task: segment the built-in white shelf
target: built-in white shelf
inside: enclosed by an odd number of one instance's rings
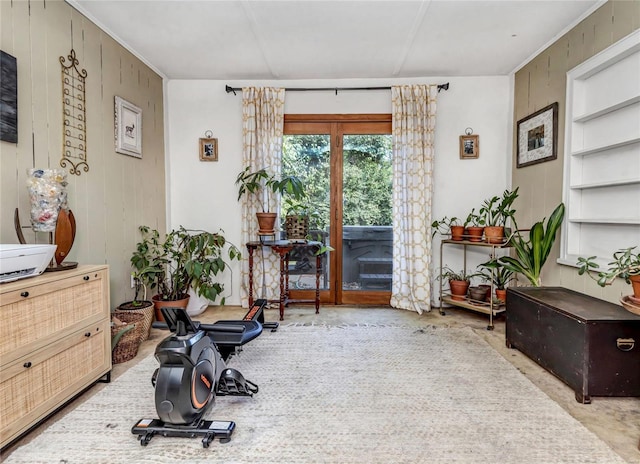
[[[610,181],[580,184],[573,185],[569,188],[576,190],[588,189],[599,188],[620,186],[629,185],[640,184],[640,178],[636,179],[629,179]]]
[[[619,218],[615,219],[607,218],[570,218],[569,222],[573,223],[594,224],[605,224],[628,225],[640,225],[640,218]]]
[[[640,95],[638,95],[620,102],[610,105],[604,108],[581,115],[573,118],[573,121],[577,123],[582,123],[605,115],[616,111],[639,102],[640,102]]]
[[[563,198],[566,209],[562,230],[559,263],[575,266],[578,255],[587,256],[598,255],[597,260],[603,263],[609,262],[613,251],[637,244],[640,236],[640,174],[637,169],[640,154],[640,87],[638,83],[637,66],[640,59],[640,28],[567,72]]]
[[[592,148],[574,151],[570,155],[577,157],[581,156],[585,156],[602,152],[626,146],[640,143],[640,136],[635,138],[629,139],[624,141]]]

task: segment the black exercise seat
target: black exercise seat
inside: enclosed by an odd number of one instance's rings
[[[201,325],[201,329],[205,330],[207,334],[217,346],[223,359],[228,359],[229,355],[235,351],[235,348],[243,345],[259,336],[263,329],[262,324],[256,321],[222,320],[212,324]]]

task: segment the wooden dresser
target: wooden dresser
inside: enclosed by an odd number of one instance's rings
[[[109,284],[108,266],[104,265],[84,265],[72,270],[49,273],[0,285],[0,449],[14,440],[76,395],[111,371]]]

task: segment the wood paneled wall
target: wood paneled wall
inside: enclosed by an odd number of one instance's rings
[[[18,76],[18,144],[0,141],[0,243],[17,243],[13,222],[14,208],[19,207],[22,225],[29,225],[29,202],[26,186],[26,173],[28,168],[59,168],[62,155],[62,92],[60,56],[67,57],[73,47],[79,62],[79,68],[87,71],[86,87],[87,153],[88,172],[82,172],[80,176],[68,175],[68,191],[69,203],[77,222],[76,239],[68,260],[88,264],[106,264],[110,265],[111,307],[132,298],[129,259],[139,237],[138,225],[146,224],[164,232],[166,227],[163,79],[82,15],[61,0],[0,1],[0,48],[17,58]],[[142,109],[142,160],[116,153],[114,143],[114,98],[117,94]],[[25,228],[25,238],[32,243],[47,243],[48,234],[36,234]]]
[[[549,215],[562,200],[564,151],[566,72],[621,39],[640,27],[640,1],[608,1],[518,71],[515,75],[513,135],[513,157],[512,186],[520,186],[520,196],[517,200],[517,220],[520,227],[529,227],[535,222]],[[558,158],[554,160],[517,169],[515,159],[517,148],[517,121],[554,102],[559,102],[558,133]],[[620,282],[603,290],[585,276],[578,276],[575,268],[557,264],[560,238],[559,234],[553,251],[544,267],[542,279],[544,285],[566,287],[616,303],[621,295],[629,293],[628,285]]]

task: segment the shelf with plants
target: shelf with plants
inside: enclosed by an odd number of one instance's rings
[[[481,247],[490,248],[490,262],[496,262],[498,251],[505,250],[505,253],[512,246],[508,243],[493,244],[485,242],[474,242],[466,240],[462,241],[447,239],[441,241],[440,248],[440,274],[439,278],[440,286],[440,302],[439,311],[441,315],[445,314],[443,307],[445,303],[453,306],[460,307],[489,315],[489,324],[486,330],[494,330],[493,317],[505,311],[505,307],[504,302],[494,299],[495,286],[494,273],[499,271],[496,269],[489,269],[488,273],[484,275],[490,283],[490,288],[489,293],[490,297],[488,302],[473,299],[467,295],[462,299],[457,295],[455,299],[452,294],[443,292],[443,281],[447,274],[448,267],[443,266],[443,249],[445,245],[455,245],[463,247],[463,269],[460,274],[469,280],[473,277],[479,277],[480,273],[467,275],[467,247]]]

